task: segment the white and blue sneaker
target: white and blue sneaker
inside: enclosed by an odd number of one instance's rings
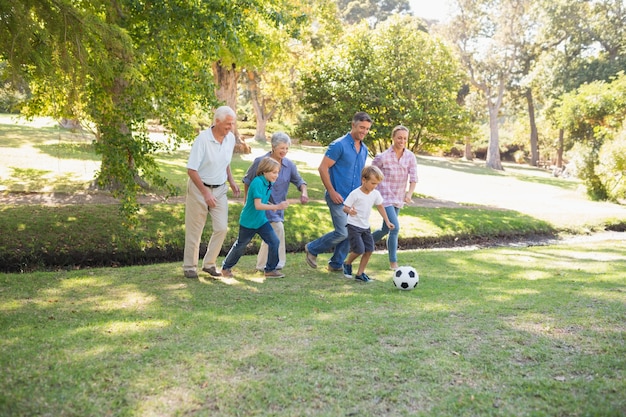
[[[343,273],[346,278],[352,278],[352,266],[353,265],[344,263],[343,266]]]
[[[364,273],[360,274],[362,275],[356,275],[355,278],[356,280],[364,282],[371,282],[372,280],[371,278]]]

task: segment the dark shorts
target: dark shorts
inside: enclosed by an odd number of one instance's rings
[[[348,238],[350,246],[350,251],[360,255],[366,252],[374,252],[374,241],[371,232],[369,228],[365,229],[349,224],[347,225],[348,233]]]

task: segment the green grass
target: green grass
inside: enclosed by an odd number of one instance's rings
[[[477,250],[405,250],[410,246],[426,247],[554,234],[554,226],[511,210],[488,210],[483,207],[441,208],[405,207],[401,212],[402,236],[399,263],[416,266],[422,280],[416,290],[407,292],[394,289],[385,252],[374,253],[366,272],[377,281],[364,285],[324,270],[307,268],[302,253],[289,253],[285,279],[267,281],[254,271],[255,256],[245,256],[233,270],[236,278],[214,281],[203,275],[198,281],[181,278],[184,204],[171,202],[142,206],[137,230],[123,229],[117,205],[94,204],[75,206],[3,205],[0,210],[0,266],[25,273],[0,274],[0,415],[12,416],[445,416],[626,416],[626,244],[625,240],[523,248],[497,248]],[[82,191],[87,180],[58,168],[73,164],[86,169],[97,162],[88,141],[49,125],[42,127],[11,125],[0,114],[0,183],[7,191]],[[309,184],[310,205],[293,204],[286,212],[288,250],[300,252],[305,242],[331,229],[316,167],[300,162],[298,168]],[[502,175],[567,189],[571,182],[536,176],[531,168],[509,167],[504,175],[464,161],[436,161],[420,157],[420,163],[481,175]],[[165,176],[183,192],[186,181],[186,150],[157,156]],[[229,235],[224,250],[234,241],[241,203],[231,204]],[[241,178],[251,161],[251,155],[236,155],[232,165],[235,178]],[[318,157],[324,149],[293,146],[292,150]],[[54,161],[55,167],[32,166],[38,156]],[[330,255],[320,254],[319,264],[324,266]],[[156,262],[150,265],[125,267],[119,265]],[[89,265],[113,265],[109,268],[84,268]],[[381,221],[376,213],[372,215],[373,227]],[[293,188],[288,198],[299,196]],[[249,250],[256,252],[257,239]]]
[[[140,214],[140,224],[136,230],[125,229],[118,205],[89,204],[80,206],[5,205],[0,207],[0,264],[3,272],[28,271],[56,267],[67,268],[94,266],[124,265],[176,260],[181,259],[184,245],[184,204],[163,204],[143,205]],[[407,207],[401,211],[402,230],[400,242],[401,248],[450,244],[470,243],[486,239],[511,239],[532,235],[552,235],[555,231],[549,224],[512,211],[468,208],[454,209]],[[299,252],[303,250],[304,244],[331,230],[332,225],[328,217],[326,205],[320,202],[311,202],[306,205],[294,204],[285,212],[287,251]],[[236,239],[241,204],[230,204],[229,231],[223,250],[224,254]],[[247,251],[252,254],[258,250],[260,240],[256,238]],[[372,212],[372,226],[377,227],[381,221],[377,212]],[[211,231],[210,225],[205,230],[202,242],[208,242]]]
[[[422,278],[417,289],[406,293],[393,287],[385,253],[375,253],[366,271],[378,280],[368,285],[346,280],[341,275],[307,268],[301,254],[289,255],[285,279],[266,281],[254,272],[254,257],[246,256],[234,269],[237,278],[221,281],[182,279],[180,262],[146,266],[0,275],[0,416],[52,415],[57,416],[235,416],[239,415],[304,416],[623,416],[626,409],[626,244],[622,241],[526,248],[501,248],[476,251],[401,251],[399,263],[415,265]],[[320,255],[322,265],[328,256]]]

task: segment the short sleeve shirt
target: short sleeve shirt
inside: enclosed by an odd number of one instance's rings
[[[219,185],[227,182],[227,169],[231,161],[236,140],[232,132],[227,134],[221,144],[215,139],[210,128],[201,132],[195,139],[192,145],[187,165],[188,169],[196,170],[204,183],[212,185]]]
[[[250,184],[245,204],[240,216],[240,225],[250,229],[258,229],[264,224],[268,222],[268,220],[264,212],[255,208],[254,201],[256,199],[261,199],[261,202],[265,204],[269,201],[271,192],[272,184],[262,175],[255,177]]]
[[[383,197],[385,207],[392,206],[400,208],[404,207],[404,198],[406,191],[407,182],[417,182],[417,164],[415,155],[410,151],[405,148],[401,157],[398,159],[395,152],[392,147],[377,155],[372,162],[372,165],[376,166],[381,169],[384,175],[384,179],[377,187]]]
[[[299,189],[305,182],[300,175],[294,162],[283,157],[278,177],[272,186],[270,198],[271,203],[276,204],[286,200],[288,189],[291,182]],[[256,171],[261,160],[272,155],[268,153],[255,159],[253,163],[249,168],[243,180],[245,184],[250,185],[251,181],[256,177]],[[284,210],[267,210],[265,214],[267,218],[270,222],[284,222]]]
[[[336,162],[329,170],[331,183],[334,188],[345,200],[351,191],[361,186],[361,172],[365,165],[367,157],[367,147],[362,141],[359,153],[357,153],[353,137],[349,133],[342,137],[337,139],[330,144],[325,154],[329,158]]]
[[[344,206],[356,208],[357,213],[355,216],[349,215],[347,217],[347,223],[363,229],[367,229],[370,227],[369,220],[371,213],[372,206],[377,206],[383,204],[383,198],[378,190],[372,190],[369,194],[365,194],[359,187],[351,192],[348,197],[344,201]]]

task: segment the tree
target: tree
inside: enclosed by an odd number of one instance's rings
[[[575,91],[563,95],[556,113],[556,118],[561,128],[568,134],[570,141],[568,145],[571,149],[576,143],[581,150],[577,170],[581,178],[587,187],[587,193],[593,200],[606,200],[609,196],[609,189],[607,181],[598,175],[597,168],[600,162],[600,155],[603,145],[610,143],[623,128],[626,117],[626,75],[621,72],[610,84],[603,81],[597,81],[583,85]],[[604,166],[610,166],[610,159],[606,156],[614,153],[606,151],[604,155]]]
[[[580,85],[598,80],[608,81],[626,66],[626,39],[624,32],[626,25],[626,9],[622,0],[575,1],[567,0],[543,0],[536,10],[541,11],[539,18],[541,22],[537,38],[544,47],[533,72],[531,83],[536,86],[536,90],[541,92],[543,100],[548,103],[544,112],[553,120],[554,107],[560,105],[558,98],[565,93],[575,91]],[[564,132],[561,130],[557,156],[557,165],[562,167]]]
[[[305,65],[306,57],[302,56],[309,53],[314,43],[327,36],[329,31],[334,32],[334,28],[337,24],[335,3],[327,0],[301,1],[290,0],[290,5],[301,14],[287,21],[279,28],[264,27],[264,35],[268,40],[264,45],[263,52],[257,54],[254,60],[248,60],[243,71],[250,102],[254,111],[256,122],[255,140],[266,141],[266,125],[277,113],[281,116],[287,115],[294,119],[297,112],[297,98],[295,88],[298,75],[298,66]]]
[[[415,151],[429,147],[433,148],[452,139],[461,137],[466,129],[467,116],[456,100],[464,81],[463,74],[451,51],[444,44],[425,33],[420,19],[399,16],[387,20],[371,30],[366,23],[351,28],[342,42],[322,51],[308,73],[302,77],[302,105],[305,110],[298,133],[325,144],[346,133],[350,118],[357,111],[362,110],[368,112],[374,121],[369,138],[371,153],[386,149],[390,144],[390,135],[394,125],[403,124],[410,129],[409,148]]]
[[[499,115],[503,102],[505,89],[511,78],[513,70],[518,63],[520,42],[518,37],[525,32],[524,19],[528,5],[528,0],[456,0],[458,12],[448,25],[448,35],[458,49],[460,58],[468,72],[471,84],[483,95],[489,115],[490,136],[486,161],[487,166],[497,170],[502,170],[499,145]]]
[[[124,211],[131,214],[137,210],[136,197],[140,184],[145,179],[162,186],[166,184],[152,156],[161,146],[150,141],[145,130],[146,118],[157,118],[174,134],[171,138],[173,145],[193,138],[194,132],[188,120],[198,104],[207,109],[218,104],[210,64],[220,59],[219,50],[241,50],[243,33],[248,48],[263,40],[248,36],[247,25],[258,16],[257,10],[264,10],[264,16],[273,14],[268,0],[200,2],[182,0],[175,2],[138,2],[127,0],[112,2],[86,2],[78,0],[26,0],[0,3],[0,59],[6,60],[13,78],[26,80],[31,88],[32,95],[25,110],[29,115],[42,114],[84,120],[94,125],[96,135],[95,148],[102,156],[102,165],[97,177],[98,186],[112,188],[115,195],[121,198]]]

